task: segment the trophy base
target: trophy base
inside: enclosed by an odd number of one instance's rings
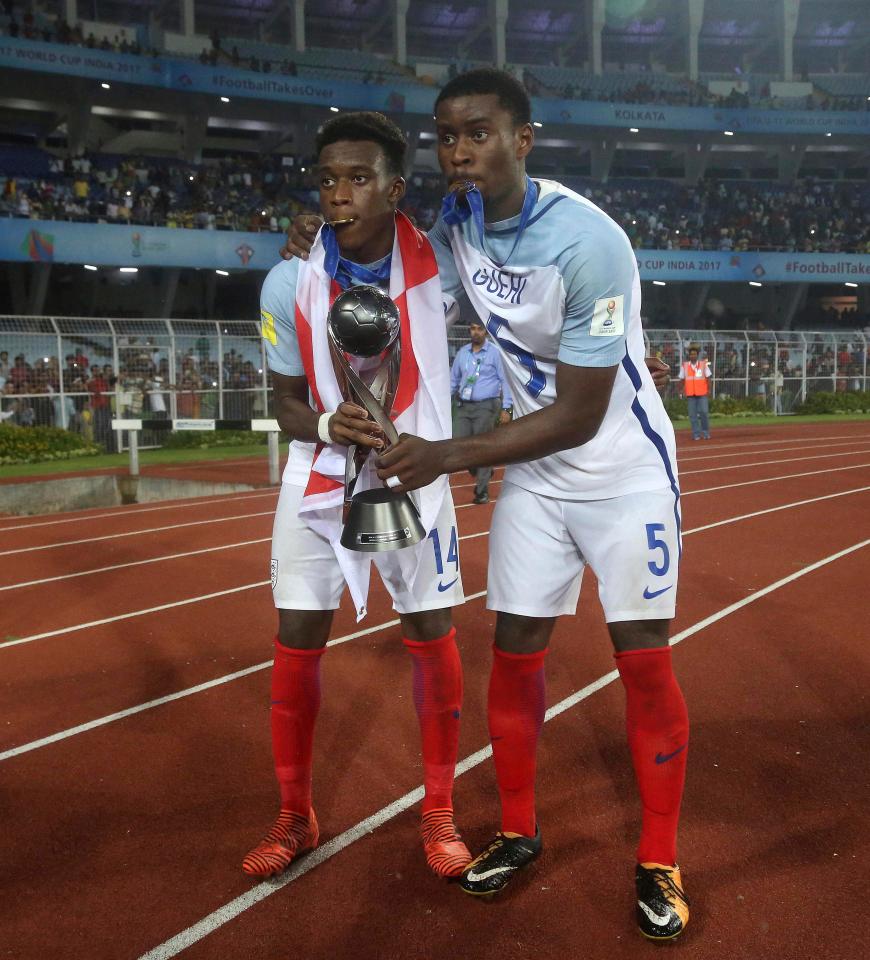
[[[353,497],[340,542],[348,550],[359,552],[388,552],[415,545],[424,539],[426,534],[414,503],[407,494],[396,494],[386,488],[365,491]]]

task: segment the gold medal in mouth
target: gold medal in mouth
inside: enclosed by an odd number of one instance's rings
[[[334,227],[343,225],[347,225],[356,222],[357,217],[348,217],[350,218],[335,219],[329,221],[330,226]]]

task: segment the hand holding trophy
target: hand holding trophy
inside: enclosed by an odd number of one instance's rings
[[[401,359],[400,314],[394,302],[375,286],[359,285],[348,288],[336,298],[329,311],[327,327],[331,352],[345,399],[364,407],[383,432],[388,444],[397,443],[398,435],[389,415],[398,383]],[[345,471],[345,501],[348,506],[341,543],[346,549],[363,552],[384,552],[414,545],[426,537],[417,508],[408,494],[397,494],[385,487],[354,493],[355,483],[370,452],[351,444],[348,448]],[[348,360],[348,355],[359,358],[381,357],[381,362],[370,384],[366,384]]]

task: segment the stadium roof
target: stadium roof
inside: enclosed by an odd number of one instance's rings
[[[688,0],[605,0],[604,62],[680,70],[684,64],[688,19]],[[781,31],[780,0],[705,0],[701,35],[702,67],[706,51],[710,70],[732,69],[751,57],[750,67],[757,71],[777,72]],[[509,0],[507,27],[508,60],[516,63],[583,62],[592,0]],[[867,72],[870,43],[870,4],[865,0],[801,0],[795,46],[807,55],[811,72],[836,67]],[[454,0],[451,4],[434,0],[411,0],[407,21],[409,55],[413,57],[488,61],[493,59],[487,0]],[[394,0],[321,0],[306,3],[306,36],[308,46],[352,49],[361,47],[388,55],[392,49]],[[217,29],[224,35],[289,43],[292,38],[292,0],[195,0],[196,29],[202,35]],[[128,24],[155,22],[172,31],[181,29],[180,0],[79,0],[79,17]]]

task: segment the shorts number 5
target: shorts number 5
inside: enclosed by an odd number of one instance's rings
[[[668,547],[665,541],[659,538],[657,534],[666,530],[665,525],[660,523],[646,524],[646,531],[649,550],[662,550],[662,561],[660,565],[653,561],[648,562],[648,567],[651,573],[656,576],[663,576],[668,572],[670,563],[670,557]]]

